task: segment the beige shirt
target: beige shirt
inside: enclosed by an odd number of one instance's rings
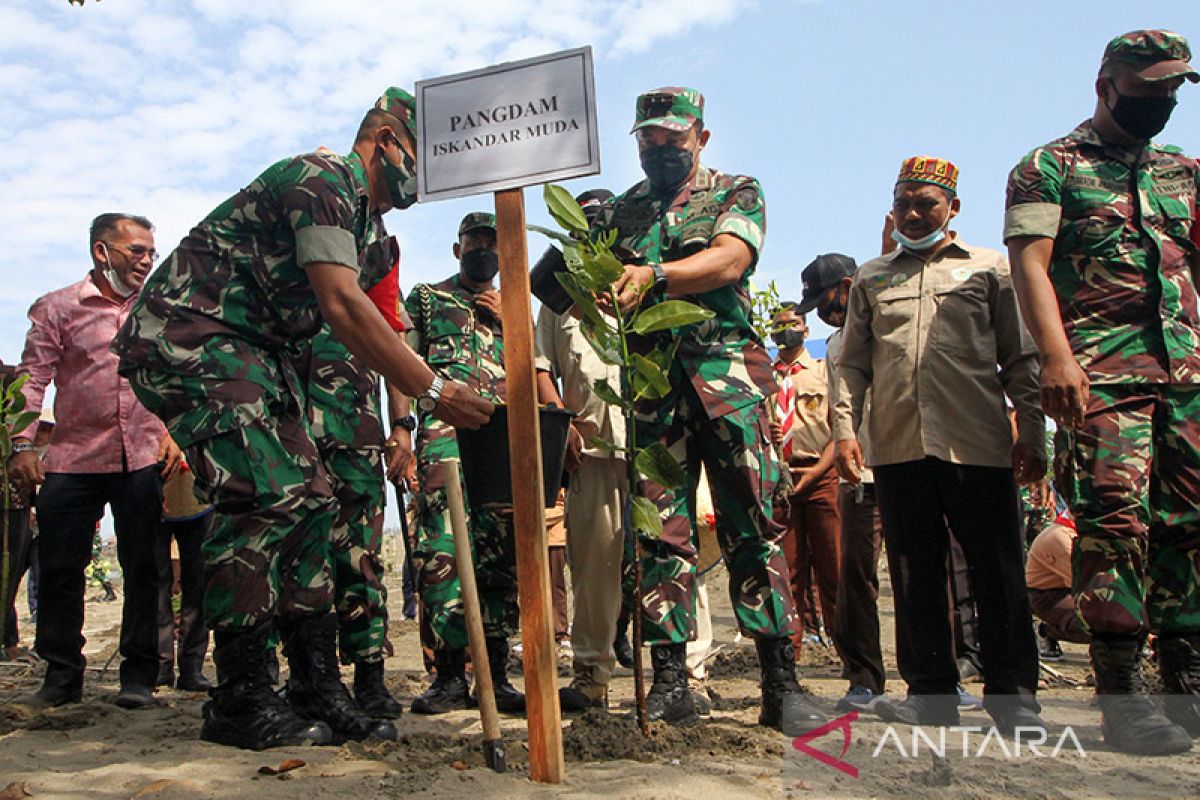
[[[828,395],[831,408],[837,405],[838,396],[838,365],[842,349],[842,329],[837,329],[826,340],[826,363],[828,378]],[[871,393],[868,387],[864,398],[862,420],[857,430],[857,438],[866,464],[872,464],[872,456],[869,421],[871,400]],[[873,472],[867,466],[860,476],[861,483],[874,484]],[[840,477],[838,482],[844,482]]]
[[[777,370],[776,377],[782,383],[785,376],[790,378],[794,391],[795,416],[791,427],[793,459],[810,460],[818,458],[830,440],[829,409],[827,400],[828,384],[825,360],[814,358],[806,349],[802,349],[793,363],[800,366],[800,370],[789,376]],[[774,396],[774,401],[778,404],[783,396],[782,391]],[[785,362],[776,360],[777,367]]]
[[[838,398],[834,413],[834,434],[838,441],[854,438],[862,418],[868,388],[873,393],[869,421],[872,437],[872,467],[933,457],[953,463],[998,467],[1011,467],[1012,433],[1005,409],[1006,392],[1016,409],[1020,441],[1044,448],[1044,419],[1039,400],[1037,350],[1022,323],[1006,259],[998,251],[967,245],[956,238],[927,263],[901,248],[862,265],[851,288],[838,371]]]
[[[1042,590],[1068,588],[1072,585],[1072,574],[1071,555],[1074,541],[1077,535],[1075,530],[1065,525],[1054,523],[1045,528],[1034,540],[1028,551],[1026,565],[1026,583],[1028,588]]]
[[[544,305],[539,311],[535,328],[535,342],[538,369],[551,372],[561,383],[564,404],[568,409],[577,413],[575,424],[584,439],[583,455],[598,457],[610,457],[608,451],[588,445],[592,437],[597,436],[622,448],[625,443],[625,428],[624,419],[618,410],[604,402],[593,390],[593,381],[604,378],[615,391],[620,392],[620,373],[618,367],[604,363],[596,354],[579,329],[579,321],[568,314],[557,315]]]

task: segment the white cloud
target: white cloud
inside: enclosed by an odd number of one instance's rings
[[[0,282],[0,357],[10,361],[19,355],[26,306],[38,295],[77,279],[86,269],[86,227],[97,212],[119,209],[147,215],[156,222],[159,249],[169,250],[198,219],[274,159],[321,145],[344,150],[363,112],[385,87],[584,44],[594,45],[598,64],[643,51],[665,38],[682,36],[729,19],[739,6],[732,0],[448,0],[439,3],[391,0],[174,0],[170,3],[124,0],[68,8],[64,0],[26,0],[0,9],[0,103],[7,111],[0,144],[11,155],[0,183],[0,236],[6,245],[5,273],[18,279]],[[445,253],[450,238],[439,231],[405,232],[410,216],[392,223],[404,236],[407,279],[440,277],[452,267]],[[448,203],[439,211],[408,212],[423,223],[468,210]]]

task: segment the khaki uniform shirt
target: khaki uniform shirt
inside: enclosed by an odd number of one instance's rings
[[[965,244],[956,237],[926,262],[901,248],[862,265],[851,288],[838,371],[838,400],[833,417],[836,440],[854,439],[862,417],[867,389],[871,388],[872,467],[933,457],[953,463],[998,467],[1011,467],[1012,432],[1004,405],[1006,392],[1016,408],[1020,441],[1044,448],[1044,416],[1040,408],[1037,351],[1021,320],[1007,262],[999,252]]]
[[[810,460],[818,458],[830,440],[829,407],[827,400],[828,380],[825,361],[814,357],[803,348],[794,363],[802,368],[788,377],[786,371],[779,371],[776,378],[781,382],[790,378],[794,392],[795,417],[791,427],[792,437],[792,460]],[[777,360],[776,367],[787,366],[782,360]],[[774,397],[777,404],[783,395],[779,393]]]
[[[595,457],[610,457],[611,453],[588,444],[592,437],[598,437],[623,448],[625,442],[625,421],[619,410],[599,398],[593,389],[593,381],[604,378],[619,394],[620,390],[620,369],[602,361],[581,333],[578,320],[568,314],[557,315],[544,305],[539,311],[535,331],[535,341],[538,368],[551,373],[561,381],[563,401],[566,407],[577,414],[575,424],[584,439],[583,455]]]
[[[838,329],[826,340],[826,369],[828,377],[828,402],[831,408],[835,408],[839,397],[838,390],[838,365],[842,349],[842,330]],[[857,439],[864,458],[864,463],[868,465],[873,464],[869,422],[871,402],[871,393],[868,387],[864,398],[862,420],[857,430]],[[861,483],[874,484],[873,473],[869,467],[864,469],[860,477]],[[839,482],[843,482],[839,477]]]

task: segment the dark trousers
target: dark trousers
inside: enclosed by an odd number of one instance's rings
[[[948,568],[950,573],[950,584],[953,607],[953,622],[955,641],[955,654],[958,659],[966,659],[978,670],[981,666],[977,613],[973,589],[971,584],[970,569],[964,553],[956,538],[952,535],[950,539]]]
[[[1024,575],[1016,486],[1010,469],[952,464],[938,459],[927,459],[875,468],[877,494],[895,599],[898,667],[912,694],[953,696],[958,682],[951,614],[947,559],[951,531],[961,546],[968,566],[977,609],[986,707],[991,711],[1010,701],[1034,707],[1038,674],[1037,651]]]
[[[873,484],[864,484],[861,502],[856,499],[856,487],[844,483],[840,488],[841,532],[841,556],[836,605],[837,621],[834,634],[834,641],[843,660],[845,676],[852,685],[867,687],[874,695],[885,692],[885,671],[881,648],[878,609],[879,586],[878,567],[882,546],[882,532]]]
[[[836,605],[839,562],[839,530],[838,489],[836,472],[831,469],[802,492],[791,495],[787,514],[776,513],[775,520],[787,529],[779,542],[790,571],[790,587],[796,611],[796,624],[790,635],[797,652],[802,647],[806,615],[810,609],[810,579],[814,582],[826,631],[836,640]]]
[[[27,507],[8,511],[8,543],[9,563],[7,589],[7,596],[2,599],[7,609],[3,634],[3,647],[14,647],[20,642],[17,622],[16,597],[21,579],[28,566],[31,541],[30,511]]]
[[[124,601],[119,647],[122,656],[120,678],[122,685],[154,686],[158,671],[157,629],[159,581],[155,547],[161,520],[162,484],[157,465],[131,472],[94,474],[49,473],[38,495],[40,579],[36,651],[47,662],[46,685],[67,688],[81,685],[86,661],[82,654],[84,610],[84,571],[91,558],[93,533],[107,503],[113,511],[117,541],[117,554],[124,578]]]
[[[163,521],[157,545],[159,585],[158,638],[160,671],[168,673],[172,672],[177,659],[179,676],[201,674],[209,637],[203,614],[203,579],[201,545],[211,526],[213,513],[209,512],[195,519]],[[179,574],[180,606],[178,616],[178,634],[176,635],[176,617],[172,605],[175,578],[170,545],[173,538],[177,543],[179,554]]]

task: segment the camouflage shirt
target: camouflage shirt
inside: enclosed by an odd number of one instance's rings
[[[1195,224],[1198,164],[1175,147],[1153,144],[1129,147],[1104,143],[1088,120],[1065,137],[1031,151],[1011,172],[1008,183],[1005,237],[1032,236],[1055,238],[1050,274],[1072,351],[1093,383],[1200,383],[1200,316],[1189,258],[1197,249],[1189,239]]]
[[[380,449],[386,439],[381,417],[379,376],[346,348],[327,323],[323,324],[312,340],[307,372],[308,376],[307,394],[310,421],[314,439],[322,453],[334,449]],[[391,242],[380,215],[372,213],[369,223],[368,244],[363,259],[363,275],[375,275],[391,269]]]
[[[113,349],[121,358],[120,373],[127,375],[141,368],[154,374],[203,383],[204,402],[165,402],[158,412],[181,445],[235,429],[243,422],[263,416],[263,407],[286,390],[300,395],[303,376],[295,363],[321,325],[321,314],[304,266],[315,262],[337,263],[358,271],[361,286],[370,287],[382,276],[363,274],[362,263],[371,228],[365,169],[359,157],[316,152],[278,161],[198,223],[147,281],[126,322],[114,340]]]
[[[708,248],[716,236],[730,233],[747,243],[757,261],[765,236],[765,203],[758,180],[747,176],[729,175],[701,166],[691,184],[668,205],[653,194],[646,180],[607,202],[593,225],[593,230],[617,229],[619,235],[614,249],[626,263],[649,264],[680,260]],[[715,312],[714,319],[671,332],[682,337],[675,359],[698,394],[710,419],[757,403],[778,390],[769,355],[752,325],[752,305],[749,282],[754,269],[753,262],[737,283],[682,298]]]
[[[406,334],[408,343],[436,373],[445,379],[463,382],[488,400],[503,401],[505,394],[505,378],[503,338],[500,322],[475,304],[476,294],[462,284],[459,275],[455,275],[437,284],[419,284],[413,287],[404,303],[413,326]]]

